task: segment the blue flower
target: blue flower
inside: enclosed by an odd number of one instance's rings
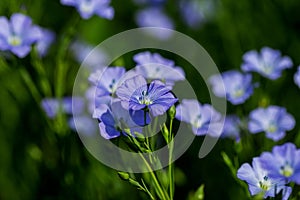
[[[80,14],[83,19],[87,19],[91,18],[94,14],[98,15],[100,17],[108,19],[112,19],[114,15],[114,9],[108,4],[110,4],[110,0],[61,0],[61,4],[75,7]]]
[[[167,1],[165,0],[135,0],[133,1],[137,4],[144,5],[146,4],[155,6],[159,6],[165,3]]]
[[[272,153],[266,152],[265,152],[260,156],[262,163],[263,167],[269,170],[270,171],[270,175],[271,177],[280,178],[300,184],[300,150],[297,150],[295,145],[291,143],[286,143],[286,144],[279,146],[277,146],[273,147]]]
[[[238,142],[240,139],[240,130],[241,122],[238,116],[234,115],[228,115],[225,117],[224,124],[222,134],[221,136],[225,138],[230,138],[234,139]]]
[[[260,74],[263,76],[272,80],[278,79],[281,75],[283,70],[287,68],[291,68],[293,64],[291,59],[289,57],[285,56],[282,57],[280,51],[272,49],[268,47],[265,47],[261,49],[261,54],[260,54],[256,51],[253,50],[245,53],[243,57],[244,62],[241,67],[243,71],[248,72],[252,71]]]
[[[99,127],[101,136],[105,138],[106,139],[111,139],[117,137],[118,137],[122,134],[126,135],[125,130],[126,129],[130,129],[131,132],[134,136],[134,132],[141,132],[141,128],[134,122],[129,114],[128,110],[123,108],[120,101],[116,100],[112,102],[110,106],[106,105],[107,104],[102,104],[97,108],[95,110],[93,114],[93,118],[95,118],[99,120]]]
[[[135,20],[136,22],[139,27],[156,27],[170,29],[174,29],[174,25],[172,20],[159,8],[155,7],[151,7],[140,11],[136,13]],[[169,31],[164,29],[158,30],[157,29],[153,31],[146,32],[152,36],[162,40],[170,38],[172,34],[173,33]]]
[[[283,179],[276,179],[269,177],[269,172],[262,167],[260,158],[253,158],[252,165],[252,167],[247,163],[244,164],[238,169],[237,176],[240,179],[247,182],[248,184],[251,195],[263,194],[264,198],[271,197],[275,197],[275,194],[279,194],[282,190],[283,194],[282,200],[287,200],[291,194],[292,190],[290,187],[285,186],[285,180]]]
[[[124,67],[106,67],[91,74],[88,79],[89,79],[90,82],[97,87],[97,92],[98,96],[102,96],[113,95],[115,92],[119,82],[125,73],[126,71]]]
[[[140,74],[144,76],[145,78],[155,80],[160,80],[171,86],[175,84],[173,83],[177,81],[185,80],[185,74],[182,68],[175,66],[175,65],[174,61],[165,58],[160,55],[161,54],[155,53],[151,54],[151,52],[146,51],[148,52],[144,52],[136,54],[133,59],[137,64],[136,68],[135,66],[135,71]]]
[[[49,47],[54,40],[55,39],[55,35],[52,31],[42,28],[40,28],[41,33],[41,37],[40,38],[37,42],[37,46],[36,47],[39,54],[42,57],[46,55]]]
[[[221,75],[214,75],[210,77],[209,81],[212,86],[212,89],[215,95],[219,97],[226,97],[228,101],[235,105],[243,103],[252,95],[253,91],[253,85],[251,84],[252,76],[249,74],[243,74],[237,71],[233,70],[225,72],[220,76]],[[224,84],[223,86],[222,81],[222,79]]]
[[[141,74],[127,80],[118,88],[116,92],[117,96],[121,99],[123,107],[126,109],[136,111],[144,109],[148,109],[154,118],[155,117],[164,114],[171,106],[177,102],[177,100],[167,87],[160,81],[156,80],[151,82],[148,87],[146,80]]]
[[[266,108],[258,108],[254,110],[250,113],[248,127],[250,132],[255,134],[260,132],[264,132],[266,133],[266,137],[271,139],[275,141],[277,141],[281,139],[285,136],[286,132],[294,128],[295,124],[295,120],[294,120],[293,116],[288,113],[287,113],[286,109],[278,106],[270,106]]]
[[[294,81],[296,85],[300,88],[300,67],[299,65],[297,71],[294,76]]]
[[[31,50],[31,45],[38,41],[41,36],[41,32],[39,27],[32,24],[31,18],[25,15],[18,13],[16,13],[11,16],[10,21],[5,17],[0,17],[0,50],[9,50],[17,56],[21,58],[25,57]]]
[[[208,134],[215,137],[221,136],[220,135],[223,127],[222,118],[221,114],[216,111],[211,105],[207,104],[201,105],[197,100],[193,99],[183,99],[181,103],[176,107],[176,118],[181,121],[185,122],[191,125],[192,125],[192,130],[195,135],[203,135]]]

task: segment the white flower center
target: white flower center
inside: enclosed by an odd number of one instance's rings
[[[148,95],[148,92],[146,91],[144,91],[140,94],[142,95],[138,97],[138,102],[141,104],[147,105],[147,106],[153,103],[153,102]]]
[[[267,131],[268,132],[273,133],[277,131],[278,127],[273,123],[272,123],[268,126]]]
[[[194,120],[192,124],[192,126],[196,128],[200,128],[202,126],[202,122],[201,117],[202,117],[200,114],[198,115],[197,116]]]
[[[262,190],[267,191],[270,189],[272,184],[271,183],[271,182],[267,176],[265,176],[262,181],[259,181],[259,186]]]
[[[93,11],[93,6],[94,6],[91,0],[85,0],[85,2],[84,0],[80,6],[80,10],[81,10],[86,13],[89,13]]]
[[[8,43],[13,46],[19,46],[20,45],[22,41],[20,37],[15,35],[12,36],[8,38]]]
[[[240,88],[239,88],[235,90],[233,94],[233,96],[237,98],[243,96],[245,93],[244,89]]]
[[[292,176],[294,172],[294,170],[287,162],[285,165],[281,167],[280,172],[283,176],[288,177]]]

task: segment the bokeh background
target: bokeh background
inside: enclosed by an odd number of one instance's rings
[[[54,120],[48,119],[41,108],[39,100],[47,96],[70,96],[77,71],[80,65],[70,47],[73,41],[80,40],[95,46],[110,36],[129,29],[138,27],[135,19],[138,12],[146,8],[148,4],[140,4],[130,0],[112,0],[111,4],[115,11],[115,16],[111,21],[95,16],[88,20],[81,19],[75,8],[60,4],[59,0],[0,0],[0,15],[9,17],[16,12],[22,12],[32,17],[34,23],[54,31],[57,37],[49,49],[49,53],[36,64],[30,55],[22,59],[16,59],[1,51],[0,75],[0,200],[35,199],[49,200],[56,199],[120,199],[138,199],[147,198],[144,194],[118,177],[116,171],[105,166],[90,155],[83,146],[77,134],[66,126],[64,117]],[[221,71],[240,68],[243,54],[249,50],[259,50],[265,46],[280,50],[283,54],[291,57],[294,63],[294,68],[285,71],[282,77],[276,81],[262,80],[258,75],[253,77],[257,82],[261,81],[254,95],[243,105],[233,106],[228,102],[228,113],[247,113],[258,106],[266,103],[283,105],[300,123],[300,90],[293,82],[293,76],[300,61],[300,4],[299,0],[244,0],[240,1],[230,0],[198,0],[202,5],[211,4],[204,10],[205,20],[190,26],[182,14],[182,9],[188,9],[176,0],[167,0],[162,6],[163,12],[174,22],[174,29],[186,34],[200,43],[211,56]],[[236,179],[224,161],[221,152],[225,152],[231,159],[238,158],[239,163],[248,162],[263,151],[270,150],[275,143],[271,141],[266,142],[262,134],[252,139],[251,146],[240,147],[231,139],[220,139],[212,152],[203,159],[198,159],[198,153],[203,137],[197,137],[187,152],[174,163],[177,167],[175,174],[176,182],[175,199],[189,199],[199,186],[204,184],[205,199],[248,199],[247,192]],[[293,141],[300,147],[299,126],[298,122],[292,132],[282,141]],[[206,90],[206,86],[191,80],[200,99],[208,102],[208,96],[202,96],[201,90]],[[129,69],[134,66],[132,59],[129,55],[118,61]],[[174,60],[180,66],[186,63],[181,59],[167,52],[161,52],[164,56]],[[64,67],[64,86],[57,84],[57,71]],[[37,65],[45,70],[44,76],[37,72]],[[46,90],[44,80],[50,82],[50,89]],[[236,149],[240,149],[240,154],[236,156]],[[38,95],[31,89],[36,88]],[[36,87],[30,88],[30,83]]]

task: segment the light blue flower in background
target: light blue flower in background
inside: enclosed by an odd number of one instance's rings
[[[278,146],[273,147],[272,153],[266,152],[265,152],[260,156],[262,164],[262,166],[270,171],[270,176],[276,178],[282,178],[290,182],[290,181],[295,182],[300,185],[300,150],[297,150],[295,144],[291,143],[285,143],[284,145]]]
[[[61,4],[75,7],[80,14],[83,19],[87,19],[91,18],[94,14],[99,16],[100,17],[108,19],[112,19],[114,15],[114,9],[108,4],[110,4],[110,0],[60,0]]]
[[[240,131],[241,122],[239,117],[235,115],[228,115],[225,117],[223,129],[221,137],[226,138],[231,138],[238,142],[240,141]]]
[[[36,47],[38,52],[41,57],[45,56],[47,53],[48,49],[53,42],[55,38],[55,33],[49,30],[44,28],[40,28],[41,33],[41,37],[40,38],[37,42],[37,46]]]
[[[220,136],[223,127],[222,118],[221,114],[216,111],[211,105],[207,104],[201,105],[197,100],[193,99],[183,99],[181,103],[176,107],[176,118],[181,121],[185,122],[191,125],[192,126],[192,130],[195,135],[204,135],[208,134],[211,136],[216,137]]]
[[[272,106],[272,105],[266,108],[258,108],[252,111],[249,116],[249,120],[248,127],[250,132],[254,134],[261,132],[265,132],[266,133],[266,137],[271,139],[275,141],[277,141],[281,139],[285,136],[286,132],[293,129],[295,125],[295,121],[293,116],[288,113],[287,112],[285,108],[277,106]]]
[[[182,68],[180,67],[175,66],[175,65],[174,61],[167,59],[163,57],[159,54],[157,53],[153,53],[146,51],[147,52],[142,52],[135,55],[134,56],[133,58],[137,65],[135,68],[136,73],[143,75],[145,78],[153,80],[160,80],[164,82],[168,85],[173,86],[175,81],[180,81],[185,80],[185,74]]]
[[[272,80],[278,79],[281,75],[283,70],[289,68],[291,68],[293,64],[291,59],[289,57],[285,56],[282,57],[280,51],[272,49],[268,47],[265,47],[261,49],[261,53],[260,54],[256,51],[252,50],[245,53],[243,57],[244,62],[243,63],[241,67],[243,71],[248,72],[252,72],[250,71],[256,72],[267,78],[271,79]]]
[[[20,58],[26,57],[31,50],[31,46],[38,41],[41,37],[41,32],[38,26],[32,24],[31,18],[23,14],[19,13],[16,13],[11,16],[10,21],[5,17],[0,17],[0,50],[4,51],[9,50],[10,51]]]
[[[296,85],[300,88],[300,66],[298,66],[297,71],[294,75],[294,81]]]
[[[232,71],[223,72],[220,77],[220,75],[214,75],[209,78],[209,81],[212,86],[212,89],[215,95],[219,97],[226,97],[228,101],[235,105],[244,103],[252,94],[253,92],[252,77],[250,74],[243,74],[238,71],[234,70],[230,70]],[[224,86],[222,83],[223,80]]]
[[[248,163],[243,164],[238,170],[237,173],[237,177],[242,180],[247,182],[251,195],[263,194],[264,198],[271,197],[275,197],[276,194],[278,194],[282,191],[283,195],[282,200],[287,200],[292,192],[292,188],[285,186],[285,184],[286,184],[284,179],[276,179],[269,177],[269,172],[265,169],[262,167],[260,158],[256,157],[257,158],[253,158],[252,164],[252,168]]]
[[[154,27],[170,29],[174,30],[174,25],[172,20],[163,12],[161,8],[154,7],[150,7],[139,11],[136,14],[135,18],[136,24],[140,27]],[[155,31],[147,31],[148,34],[152,36],[162,40],[167,39],[172,36],[172,32],[163,29],[159,30],[156,29]]]

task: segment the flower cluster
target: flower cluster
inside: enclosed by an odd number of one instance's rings
[[[252,163],[252,167],[247,163],[242,165],[239,169],[237,173],[238,178],[247,182],[249,186],[249,190],[252,196],[260,193],[264,195],[264,198],[270,197],[274,197],[282,191],[282,199],[287,200],[292,192],[292,188],[285,185],[291,182],[295,182],[296,184],[300,184],[300,150],[295,148],[297,147],[291,143],[287,143],[280,146],[274,146],[272,152],[266,152],[262,153],[260,157],[254,157]]]

